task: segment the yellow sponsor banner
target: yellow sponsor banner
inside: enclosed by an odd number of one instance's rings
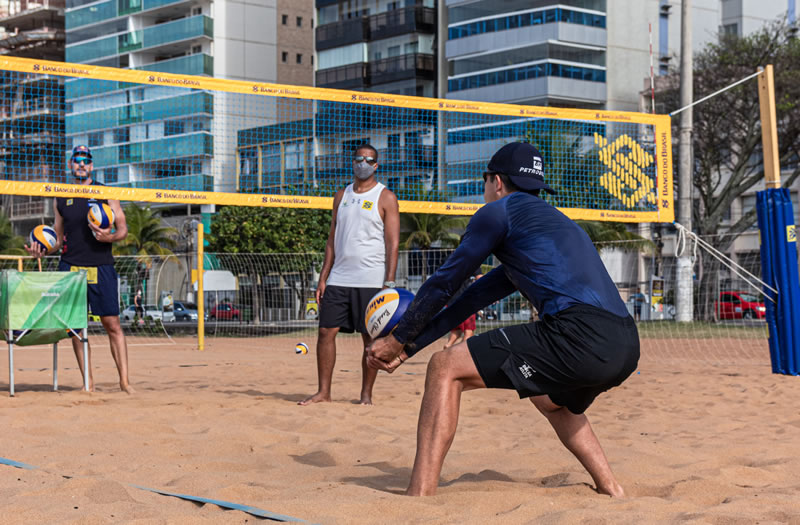
[[[258,83],[201,76],[196,76],[117,68],[3,56],[0,60],[0,68],[20,72],[156,85],[169,85],[179,87],[278,97],[351,103],[358,103],[436,111],[451,111],[523,117],[594,121],[623,122],[669,126],[670,120],[668,116],[633,112],[544,107],[395,95],[265,83]]]
[[[331,209],[333,204],[333,198],[296,195],[274,195],[153,189],[138,189],[103,186],[92,186],[52,183],[25,182],[2,180],[0,184],[0,193],[18,195],[107,199],[142,202],[204,204],[268,207],[277,207]],[[560,208],[558,209],[574,220],[591,220],[621,222],[663,222],[664,215],[660,211],[645,212],[637,211]],[[483,205],[478,203],[433,202],[421,201],[399,201],[400,213],[426,213],[456,215],[472,215]]]
[[[672,142],[670,121],[668,117],[664,121],[655,125],[655,142],[657,197],[657,217],[648,222],[672,223],[675,219],[672,150]]]
[[[0,193],[49,197],[69,197],[105,199],[162,203],[210,204],[225,205],[306,208],[328,209],[332,208],[333,198],[296,195],[273,195],[175,190],[112,187],[108,186],[92,186],[52,183],[5,181],[0,181]]]

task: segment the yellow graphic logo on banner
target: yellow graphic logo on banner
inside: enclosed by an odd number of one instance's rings
[[[795,225],[789,225],[786,227],[787,235],[787,242],[796,242],[797,240],[796,227]]]
[[[604,136],[594,133],[595,144],[600,147],[599,156],[600,160],[609,170],[600,177],[600,183],[610,194],[618,199],[628,208],[633,208],[644,198],[649,204],[656,204],[655,181],[645,174],[644,170],[654,163],[654,157],[646,151],[633,139],[627,135],[621,135],[610,144]]]

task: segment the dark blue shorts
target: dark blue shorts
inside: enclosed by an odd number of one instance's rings
[[[76,271],[83,269],[87,271],[88,291],[88,303],[92,314],[99,316],[119,316],[118,276],[113,265],[104,265],[87,267],[72,265],[60,260],[58,271]]]

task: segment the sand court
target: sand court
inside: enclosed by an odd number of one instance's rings
[[[413,464],[416,426],[429,350],[405,364],[394,375],[379,374],[372,407],[356,405],[360,386],[360,352],[355,344],[341,344],[333,384],[333,403],[299,407],[295,403],[316,390],[314,340],[309,355],[295,355],[293,338],[215,339],[204,353],[195,350],[192,342],[130,348],[131,378],[138,393],[132,397],[118,391],[116,371],[108,349],[98,340],[93,352],[96,393],[80,392],[80,376],[70,347],[60,344],[59,392],[52,392],[51,353],[40,347],[15,351],[17,397],[8,398],[7,365],[0,367],[0,457],[36,466],[36,471],[0,465],[0,523],[250,523],[261,520],[247,513],[155,494],[132,485],[243,504],[320,524],[408,523],[656,523],[685,521],[695,523],[800,523],[800,458],[800,378],[772,375],[766,358],[760,365],[747,356],[741,364],[717,365],[665,359],[645,344],[639,370],[622,386],[600,397],[587,413],[629,498],[617,501],[594,493],[589,476],[559,442],[544,418],[526,401],[505,390],[464,393],[459,428],[444,465],[438,495],[427,498],[403,497]]]

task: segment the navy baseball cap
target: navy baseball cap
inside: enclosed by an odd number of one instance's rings
[[[543,158],[537,149],[529,143],[517,142],[512,142],[499,149],[490,160],[487,167],[487,171],[493,173],[501,173],[507,175],[516,186],[523,190],[534,190],[541,189],[555,195],[557,192],[548,186],[544,181]]]
[[[88,146],[84,145],[78,145],[73,148],[71,158],[75,158],[77,156],[84,156],[90,159],[92,158],[91,152]]]

